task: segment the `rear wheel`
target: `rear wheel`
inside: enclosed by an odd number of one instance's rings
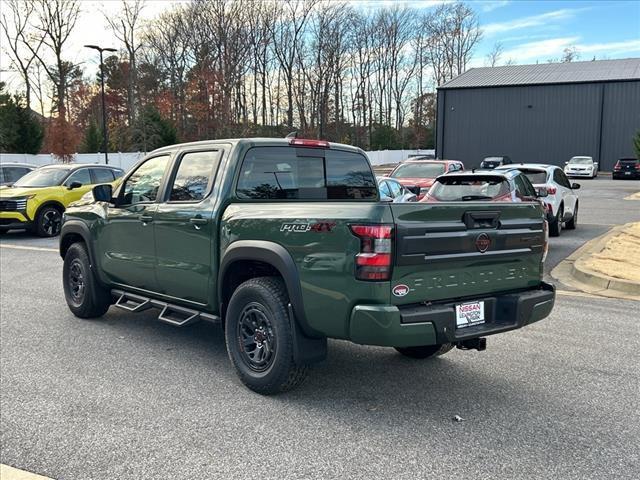
[[[455,346],[451,343],[445,343],[443,344],[438,344],[425,346],[405,347],[394,347],[398,352],[405,356],[417,359],[424,359],[442,355],[450,351]]]
[[[578,220],[578,213],[579,207],[577,203],[576,203],[573,214],[572,218],[568,221],[566,223],[565,228],[571,230],[576,229],[577,224]]]
[[[232,295],[226,315],[225,334],[228,355],[241,381],[249,388],[258,393],[268,395],[282,392],[293,389],[306,378],[307,366],[294,363],[293,355],[293,336],[287,306],[289,302],[287,292],[281,279],[273,277],[261,277],[248,280],[239,286]]]
[[[564,214],[564,210],[562,205],[558,211],[557,215],[554,218],[549,224],[549,230],[550,236],[557,237],[560,235],[562,228],[562,221]]]
[[[45,206],[39,210],[36,216],[34,228],[34,232],[41,237],[51,237],[56,236],[60,233],[62,221],[62,212],[60,208],[53,206]]]
[[[110,291],[98,283],[90,266],[90,262],[86,248],[83,243],[74,243],[68,250],[64,258],[63,271],[63,285],[65,298],[69,308],[75,316],[82,318],[93,318],[103,316],[107,311],[111,303]]]

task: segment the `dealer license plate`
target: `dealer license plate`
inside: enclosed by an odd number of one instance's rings
[[[485,323],[484,308],[484,301],[480,301],[476,302],[473,302],[456,305],[456,328],[464,328]]]

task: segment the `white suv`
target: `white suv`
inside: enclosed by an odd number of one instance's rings
[[[517,169],[524,173],[538,191],[542,188],[546,188],[548,195],[540,199],[544,202],[549,224],[549,231],[551,236],[559,236],[563,226],[568,229],[576,229],[578,218],[579,199],[575,191],[581,187],[576,183],[571,183],[561,168],[556,166],[541,164],[515,164],[507,166],[501,166],[496,170]]]
[[[570,177],[584,177],[593,178],[597,177],[598,167],[598,162],[594,162],[592,157],[588,156],[574,156],[567,162],[565,162],[564,173]]]

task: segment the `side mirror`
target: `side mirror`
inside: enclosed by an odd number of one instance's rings
[[[572,183],[574,184],[571,184],[571,188],[574,190],[580,189],[580,184],[576,183]]]
[[[548,196],[548,191],[546,187],[541,187],[537,189],[537,195],[535,195],[539,198],[543,198]]]
[[[567,165],[570,163],[567,161],[564,162],[566,166]]]
[[[383,202],[393,202],[393,198],[390,197],[386,195],[382,194],[380,196],[380,200]]]
[[[112,185],[108,184],[100,184],[93,187],[92,192],[95,201],[112,203],[112,194],[113,192]]]
[[[70,190],[76,189],[82,186],[82,183],[78,182],[79,181],[75,181],[73,182],[67,187],[69,191]]]

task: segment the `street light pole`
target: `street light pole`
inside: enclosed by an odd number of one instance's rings
[[[115,52],[118,50],[111,48],[105,48],[94,45],[84,45],[84,47],[92,49],[99,51],[100,59],[100,69],[101,91],[102,115],[103,131],[103,135],[105,158],[105,164],[108,164],[108,134],[106,116],[105,91],[104,82],[104,75],[103,52]]]

